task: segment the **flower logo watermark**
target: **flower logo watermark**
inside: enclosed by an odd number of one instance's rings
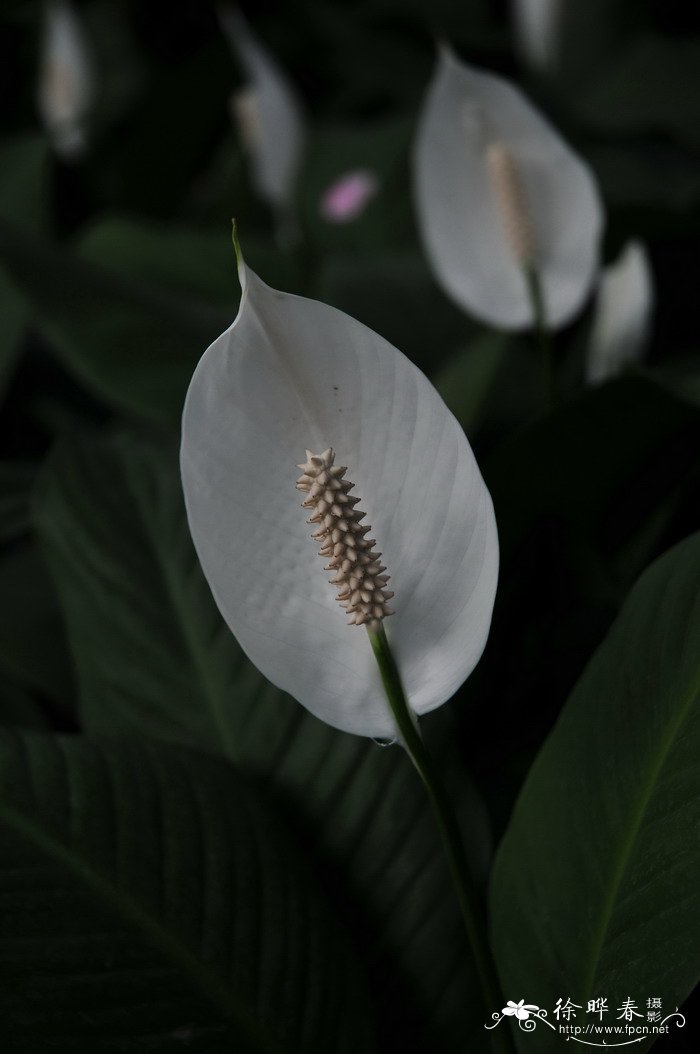
[[[533,1032],[540,1022],[569,1041],[592,1047],[622,1047],[641,1043],[651,1037],[655,1038],[670,1033],[672,1023],[679,1028],[685,1027],[686,1019],[677,1008],[662,1018],[660,997],[651,997],[646,1000],[647,1009],[646,1016],[639,1010],[634,999],[627,997],[617,1009],[619,1013],[613,1023],[604,1023],[604,1015],[611,1011],[607,998],[600,997],[588,1001],[585,1014],[599,1017],[597,1021],[576,1022],[577,1011],[583,1009],[583,1005],[574,1003],[568,996],[565,1001],[559,998],[553,1011],[556,1021],[549,1020],[547,1009],[526,1002],[522,998],[517,1002],[509,999],[500,1012],[496,1011],[492,1014],[492,1023],[483,1025],[488,1030],[494,1029],[507,1017],[515,1018],[521,1031]]]
[[[505,1016],[514,1016],[519,1020],[526,1020],[530,1017],[531,1013],[535,1013],[539,1012],[540,1008],[532,1004],[525,1004],[523,998],[517,1003],[508,999],[506,1007],[503,1008],[501,1013]]]

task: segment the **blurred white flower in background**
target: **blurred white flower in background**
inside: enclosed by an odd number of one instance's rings
[[[251,160],[254,184],[260,196],[279,212],[287,212],[294,195],[305,143],[305,129],[302,108],[295,90],[273,57],[255,36],[237,8],[220,7],[219,16],[224,34],[247,79],[247,86],[231,96],[232,115]]]
[[[333,182],[324,192],[320,201],[319,210],[322,217],[331,223],[341,224],[351,222],[361,216],[370,202],[379,193],[379,181],[377,175],[369,169],[359,169],[345,173]]]
[[[204,353],[190,384],[183,416],[181,469],[190,529],[199,558],[221,613],[250,659],[274,684],[288,692],[318,717],[341,730],[374,737],[395,737],[396,731],[368,635],[360,626],[350,624],[320,559],[307,520],[296,485],[300,465],[316,451],[318,463],[346,466],[359,512],[364,513],[394,595],[387,631],[410,706],[419,715],[449,700],[477,663],[488,636],[497,583],[498,541],[492,502],[463,431],[427,378],[400,352],[362,324],[328,305],[268,288],[245,264],[238,250],[242,298],[237,320]],[[333,534],[332,509],[320,506],[316,510]],[[339,548],[348,541],[347,528],[340,525]],[[341,573],[352,574],[351,561]]]
[[[95,92],[95,80],[91,53],[83,28],[69,0],[49,0],[44,9],[37,92],[39,113],[55,151],[66,160],[77,159],[87,147],[86,122],[94,102]]]
[[[512,0],[512,15],[518,49],[527,65],[540,74],[549,75],[556,70],[559,57],[561,25],[564,4],[567,0]]]
[[[603,270],[598,292],[586,363],[586,376],[589,383],[599,383],[620,373],[627,366],[639,361],[643,355],[650,337],[654,300],[653,277],[647,251],[639,241],[630,241],[615,262]]]
[[[530,327],[535,320],[527,271],[538,273],[548,328],[556,328],[571,320],[587,299],[598,271],[603,208],[592,172],[518,89],[502,78],[465,65],[446,47],[442,47],[419,121],[414,150],[414,179],[419,226],[431,266],[447,294],[461,307],[488,324],[505,329]]]

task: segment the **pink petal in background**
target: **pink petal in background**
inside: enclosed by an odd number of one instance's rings
[[[343,223],[350,222],[360,216],[368,204],[377,195],[379,188],[379,179],[370,169],[358,169],[346,173],[333,182],[323,193],[320,203],[320,215],[330,223]]]

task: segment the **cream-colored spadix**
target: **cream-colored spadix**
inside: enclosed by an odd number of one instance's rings
[[[298,497],[297,479],[311,490],[317,480],[295,467],[315,456],[346,467],[381,550],[381,564],[371,568],[372,586],[380,597],[390,573],[393,615],[385,622],[411,707],[420,715],[448,700],[476,665],[487,639],[497,582],[498,542],[492,502],[463,431],[425,376],[396,349],[354,319],[324,304],[270,289],[238,259],[243,296],[237,320],[206,351],[193,376],[184,409],[181,468],[190,528],[201,563],[222,614],[248,656],[268,678],[328,723],[351,732],[382,738],[396,734],[368,636],[360,625],[347,625],[348,611],[336,601],[336,592],[318,554],[319,548],[349,538],[346,534],[321,538],[315,546]],[[365,600],[360,598],[346,597],[357,611]],[[313,497],[327,501],[318,486]],[[341,560],[337,573],[350,573]]]
[[[449,49],[442,48],[419,122],[414,151],[414,177],[418,220],[428,258],[446,293],[470,314],[501,329],[520,329],[533,325],[534,315],[523,266],[525,261],[537,270],[541,280],[548,325],[555,328],[571,320],[589,295],[597,272],[603,216],[599,195],[591,172],[519,90],[504,79],[461,63]],[[527,233],[528,261],[524,260],[512,235]]]
[[[375,632],[384,618],[393,613],[386,602],[395,595],[385,588],[389,579],[374,540],[366,537],[371,530],[370,524],[361,524],[367,513],[355,507],[361,498],[349,494],[355,485],[345,477],[348,467],[335,465],[335,452],[330,448],[318,455],[306,450],[306,462],[297,466],[304,471],[295,486],[308,496],[301,505],[313,513],[308,522],[316,527],[311,537],[322,544],[318,554],[329,561],[324,570],[335,572],[329,583],[338,589],[336,599],[347,612],[349,625],[366,626]]]

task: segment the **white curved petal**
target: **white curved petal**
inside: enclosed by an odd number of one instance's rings
[[[617,374],[627,365],[639,360],[644,352],[650,333],[654,296],[652,272],[646,250],[640,242],[630,241],[616,262],[605,269],[601,278],[586,365],[586,373],[589,383],[599,383]]]
[[[415,183],[419,223],[429,259],[445,290],[459,305],[485,322],[508,330],[532,325],[533,313],[521,264],[515,257],[505,237],[505,227],[486,165],[486,151],[490,144],[502,143],[512,157],[528,208],[527,218],[534,246],[533,262],[541,277],[549,326],[562,326],[579,310],[590,290],[597,269],[603,215],[601,202],[590,170],[516,88],[503,79],[465,65],[446,49],[442,49],[419,123],[414,156]]]
[[[289,692],[321,719],[346,731],[379,737],[395,734],[368,637],[362,627],[348,626],[315,544],[295,484],[307,448],[320,453],[331,445],[351,479],[391,577],[394,614],[385,623],[411,705],[420,715],[449,699],[477,663],[488,634],[497,581],[498,543],[492,503],[464,433],[424,375],[386,341],[347,315],[321,303],[271,290],[240,261],[239,272],[244,291],[237,320],[207,350],[193,375],[184,410],[181,467],[190,528],[201,563],[222,614],[249,657],[273,683]]]
[[[562,7],[565,0],[512,0],[512,10],[516,36],[519,48],[527,64],[541,73],[549,73],[556,67],[559,49],[559,37],[561,25]]]
[[[68,0],[50,0],[45,10],[38,85],[38,105],[42,119],[56,151],[66,157],[77,156],[85,147],[85,119],[92,105],[94,94],[94,79],[90,55],[81,24]]]
[[[220,19],[223,30],[248,80],[248,88],[234,99],[234,108],[239,127],[252,161],[255,184],[261,196],[274,206],[286,206],[293,194],[304,145],[304,120],[297,96],[289,81],[270,54],[255,37],[240,12],[234,8],[220,8]]]

